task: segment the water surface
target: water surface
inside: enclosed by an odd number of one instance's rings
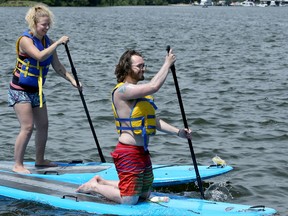
[[[193,132],[193,146],[199,164],[207,165],[212,163],[211,158],[218,155],[234,167],[234,171],[220,178],[213,179],[214,182],[226,182],[232,197],[227,202],[255,205],[264,205],[278,210],[281,215],[287,215],[287,197],[288,185],[287,181],[288,101],[287,93],[288,19],[288,8],[273,8],[211,7],[207,8],[195,7],[167,6],[163,7],[117,7],[95,8],[52,8],[56,19],[55,25],[48,35],[55,40],[66,34],[71,38],[69,49],[80,80],[84,86],[84,95],[102,150],[107,161],[111,161],[110,153],[114,148],[117,138],[110,103],[110,93],[115,84],[114,69],[121,54],[129,47],[143,52],[149,70],[146,74],[146,80],[150,80],[162,65],[166,54],[165,47],[170,44],[177,56],[176,69],[187,120]],[[44,90],[47,100],[50,124],[46,155],[48,159],[70,161],[77,158],[86,161],[100,160],[98,155],[90,128],[77,90],[51,70]],[[1,147],[0,160],[12,160],[15,137],[17,136],[19,126],[13,110],[7,107],[7,89],[15,62],[15,42],[26,26],[24,19],[27,8],[0,8],[0,42],[2,54],[0,69],[0,125]],[[150,150],[154,164],[192,164],[187,142],[176,137],[159,133],[151,142]],[[183,125],[172,76],[169,75],[163,87],[155,96],[159,115],[168,122],[178,127]],[[0,214],[23,215],[79,215],[79,213],[57,210],[50,207],[31,203],[0,199]],[[34,138],[32,138],[25,154],[25,160],[35,160]],[[66,67],[70,68],[64,45],[57,49],[60,59]],[[196,198],[198,193],[193,193]]]

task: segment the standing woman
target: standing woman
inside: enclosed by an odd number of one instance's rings
[[[48,38],[47,33],[53,23],[53,14],[45,4],[38,4],[28,10],[25,18],[29,26],[29,30],[25,31],[19,38],[16,43],[17,60],[8,92],[8,105],[14,108],[17,117],[20,124],[20,131],[16,139],[14,153],[15,163],[13,169],[14,172],[30,174],[29,170],[25,168],[23,163],[25,151],[32,134],[34,126],[36,130],[35,138],[36,156],[35,166],[57,166],[44,158],[45,149],[48,136],[48,117],[47,113],[46,100],[42,90],[49,68],[50,63],[54,70],[62,77],[71,83],[74,87],[78,87],[72,75],[67,72],[63,65],[59,61],[56,50],[59,45],[68,43],[69,39],[67,36],[63,36],[55,42]]]

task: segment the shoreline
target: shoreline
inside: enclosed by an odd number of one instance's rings
[[[41,2],[29,1],[8,1],[4,3],[0,3],[0,7],[30,7],[38,3],[39,3]]]

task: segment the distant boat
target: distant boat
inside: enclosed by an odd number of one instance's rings
[[[205,7],[212,6],[213,5],[212,0],[201,0],[200,5],[200,6]]]
[[[201,7],[204,8],[208,8],[208,6],[209,5],[205,4]]]
[[[272,7],[273,7],[277,6],[275,2],[276,1],[271,1],[269,6]]]
[[[264,3],[259,3],[261,4],[257,4],[256,6],[261,7],[268,7],[268,4]]]
[[[241,3],[241,6],[248,7],[250,7],[255,6],[254,2],[249,1],[245,1]]]

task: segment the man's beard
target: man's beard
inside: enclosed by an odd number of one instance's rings
[[[132,79],[137,80],[137,83],[139,81],[143,81],[145,78],[143,73],[142,75],[139,79],[139,74],[137,74],[133,71],[130,72],[131,75],[130,75]]]

